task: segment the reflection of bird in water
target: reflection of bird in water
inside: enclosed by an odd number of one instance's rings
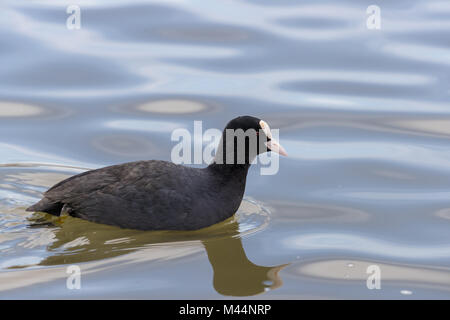
[[[214,272],[213,284],[216,291],[223,295],[234,296],[248,296],[258,294],[263,292],[267,289],[274,289],[282,285],[282,281],[278,273],[285,265],[270,267],[256,265],[248,259],[243,248],[241,238],[233,237],[228,237],[224,238],[207,240],[202,242],[206,250],[210,262]]]
[[[97,224],[82,220],[69,217],[58,218],[50,217],[54,221],[49,223],[49,215],[35,214],[31,220],[30,227],[36,228],[59,224],[59,228],[55,232],[55,240],[48,248],[53,254],[41,261],[40,265],[50,265],[73,264],[91,261],[95,261],[120,256],[144,248],[151,248],[151,244],[157,244],[192,241],[201,241],[205,249],[213,270],[213,285],[218,293],[231,296],[247,296],[262,293],[268,289],[274,289],[282,285],[282,281],[278,273],[285,265],[270,267],[256,265],[248,260],[241,242],[238,222],[234,219],[229,219],[223,222],[205,229],[194,231],[138,231]]]

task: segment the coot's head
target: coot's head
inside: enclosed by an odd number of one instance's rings
[[[216,159],[216,163],[234,164],[251,163],[257,155],[267,152],[275,152],[284,156],[288,156],[283,147],[273,137],[270,127],[264,120],[250,116],[240,116],[230,121],[226,126],[222,135],[222,139],[217,152]]]

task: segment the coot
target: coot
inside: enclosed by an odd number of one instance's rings
[[[237,210],[243,198],[247,174],[250,164],[258,154],[272,150],[286,156],[285,151],[272,137],[268,124],[263,120],[249,116],[241,116],[230,121],[224,130],[214,161],[205,168],[193,168],[157,160],[131,162],[89,171],[71,177],[55,185],[45,192],[42,200],[27,209],[27,211],[43,212],[55,215],[67,214],[94,222],[118,226],[124,228],[147,230],[194,230],[209,226],[231,217]],[[244,133],[242,141],[239,133]]]

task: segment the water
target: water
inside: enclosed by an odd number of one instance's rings
[[[450,3],[446,1],[377,1],[381,9],[381,30],[368,30],[366,24],[368,1],[166,1],[77,1],[81,8],[81,30],[66,29],[66,4],[53,1],[4,0],[0,7],[0,298],[221,298],[228,297],[295,298],[413,298],[450,298],[450,107],[449,103],[450,46]],[[291,157],[280,159],[280,171],[274,176],[262,176],[257,165],[250,170],[244,203],[235,217],[218,225],[195,232],[139,232],[98,225],[72,218],[55,218],[23,211],[51,185],[69,176],[91,168],[141,159],[170,159],[172,131],[177,128],[193,129],[193,120],[202,120],[204,128],[222,128],[228,120],[243,113],[258,116],[280,131],[281,141]],[[67,267],[74,264],[81,267],[81,290],[66,289]],[[381,271],[381,289],[367,289],[367,269],[374,264]]]

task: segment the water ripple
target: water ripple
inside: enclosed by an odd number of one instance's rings
[[[421,245],[415,244],[415,245],[379,239],[365,235],[356,235],[340,233],[333,233],[307,233],[300,235],[290,237],[283,240],[283,245],[292,248],[309,251],[327,251],[331,250],[337,252],[351,254],[362,254],[366,256],[372,256],[388,258],[405,258],[417,260],[424,260],[446,258],[450,257],[450,244],[445,244],[441,243],[437,244]]]
[[[449,49],[450,5],[448,1],[389,1],[381,3],[381,30],[370,30],[366,28],[367,5],[348,1],[306,1],[270,0],[190,1],[178,0],[76,1],[81,8],[81,30],[66,29],[67,4],[50,0],[3,0],[0,16],[0,268],[9,268],[0,274],[0,295],[8,298],[39,297],[70,298],[77,294],[64,289],[66,264],[82,262],[90,281],[82,291],[85,298],[128,296],[158,298],[171,291],[171,298],[203,298],[264,293],[269,297],[335,297],[373,298],[373,291],[366,289],[363,270],[370,262],[382,265],[387,281],[379,297],[448,297],[450,166]],[[151,237],[72,220],[66,221],[25,213],[25,207],[39,198],[44,190],[57,181],[90,168],[143,159],[170,159],[170,132],[177,128],[192,129],[194,120],[204,120],[203,128],[222,128],[229,119],[242,114],[256,115],[280,130],[280,138],[291,157],[279,159],[280,169],[274,177],[259,176],[254,168],[249,171],[246,193],[257,200],[246,199],[237,220],[200,234],[177,236],[164,233]],[[269,261],[276,267],[263,267],[248,260],[247,255],[261,261]],[[289,261],[288,273],[284,285],[278,273]]]

